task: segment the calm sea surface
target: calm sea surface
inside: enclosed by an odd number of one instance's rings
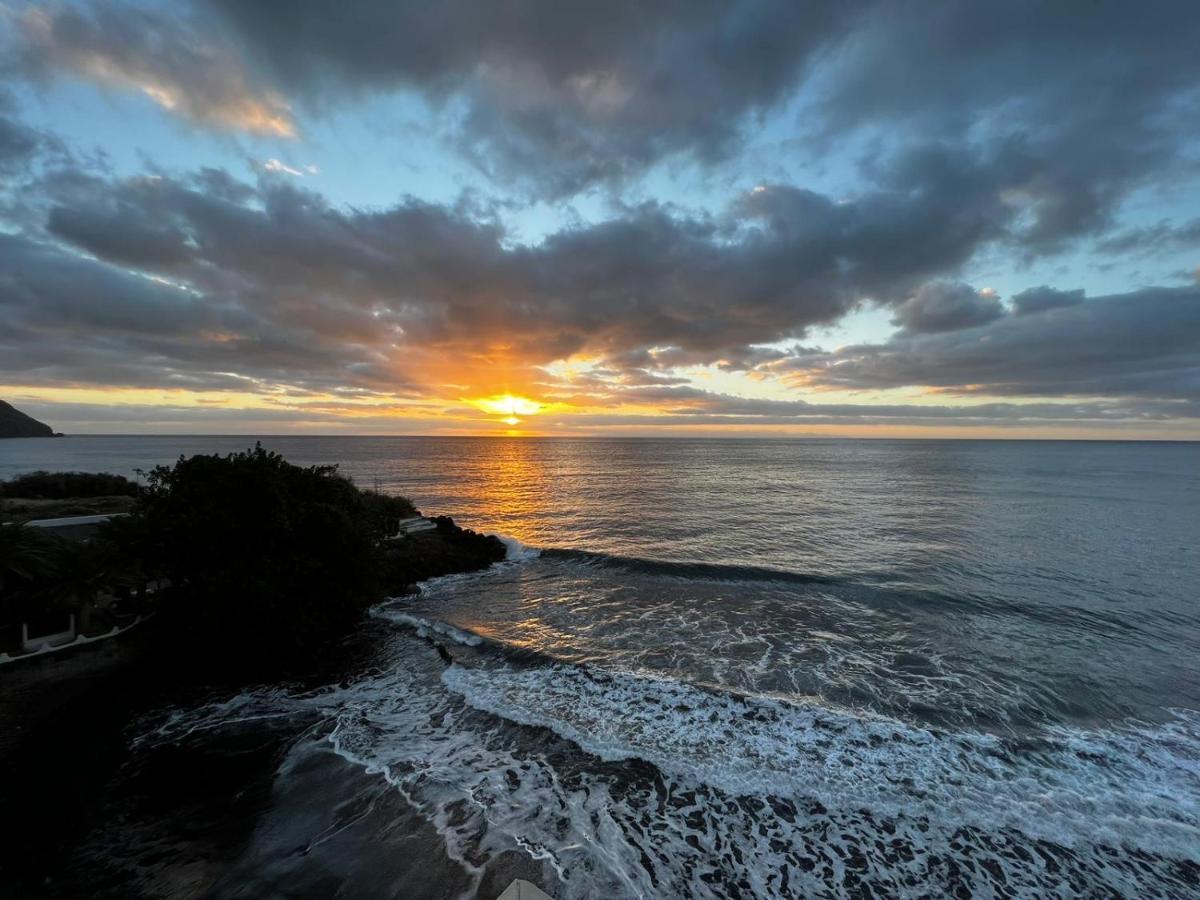
[[[358,677],[317,691],[256,690],[147,726],[146,745],[207,729],[302,716],[317,722],[292,754],[336,753],[401,792],[442,834],[450,857],[468,873],[513,849],[539,860],[557,897],[966,896],[1197,896],[1200,882],[1200,444],[884,441],[269,438],[263,443],[297,463],[337,463],[360,484],[407,494],[423,509],[510,538],[510,560],[484,573],[430,581],[419,595],[384,603],[372,615],[389,636]],[[242,449],[247,438],[75,437],[0,442],[0,478],[35,468],[130,472],[187,454]],[[252,890],[273,857],[267,839],[247,851],[239,877]],[[356,852],[344,846],[322,864],[355,878]],[[444,667],[433,643],[444,643],[458,661]]]

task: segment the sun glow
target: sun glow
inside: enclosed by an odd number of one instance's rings
[[[521,422],[521,417],[535,415],[544,409],[544,404],[522,397],[506,394],[483,398],[473,401],[474,405],[486,412],[503,416],[502,422],[513,427]]]

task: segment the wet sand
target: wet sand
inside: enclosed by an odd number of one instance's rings
[[[541,866],[521,853],[507,854],[474,873],[446,855],[442,838],[430,823],[378,774],[370,774],[337,755],[313,723],[301,721],[199,733],[161,745],[135,742],[148,716],[199,702],[198,692],[140,666],[118,666],[58,681],[48,693],[43,715],[31,715],[29,705],[7,709],[3,729],[13,735],[18,720],[26,726],[0,755],[7,776],[0,787],[0,807],[17,826],[0,846],[0,896],[8,898],[256,898],[270,895],[445,898],[497,896],[515,876],[543,882]],[[371,628],[344,652],[343,661],[369,658]]]

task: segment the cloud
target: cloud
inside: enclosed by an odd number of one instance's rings
[[[1015,295],[1008,313],[997,297],[955,280],[986,250],[1052,253],[1084,234],[1105,234],[1099,246],[1114,255],[1193,239],[1194,221],[1111,231],[1114,211],[1131,190],[1178,173],[1181,98],[1195,78],[1171,37],[1165,56],[1177,70],[1129,56],[1124,38],[1095,39],[1135,87],[1097,69],[1091,44],[1063,51],[1064,85],[1017,78],[1021,96],[987,81],[978,67],[1003,77],[1028,36],[999,12],[998,45],[964,57],[949,38],[976,34],[959,6],[949,3],[926,35],[878,8],[804,13],[812,30],[782,33],[789,14],[783,5],[735,3],[710,16],[702,7],[617,5],[610,19],[525,6],[509,18],[487,9],[476,19],[439,8],[411,14],[400,35],[375,4],[359,3],[354,15],[328,19],[301,3],[268,34],[258,4],[225,10],[225,32],[201,11],[177,21],[157,12],[121,7],[59,7],[25,14],[26,72],[72,71],[108,84],[156,91],[193,122],[223,129],[256,129],[243,102],[267,102],[295,130],[282,90],[308,111],[361,91],[416,89],[463,113],[455,139],[497,175],[544,178],[552,194],[619,179],[677,153],[712,163],[735,151],[741,127],[811,77],[825,86],[812,105],[817,142],[871,132],[858,183],[834,196],[767,180],[721,209],[687,211],[657,202],[613,203],[606,220],[579,222],[526,245],[506,230],[498,204],[433,204],[411,197],[369,209],[346,208],[300,182],[316,169],[268,157],[250,182],[217,168],[121,178],[63,155],[48,165],[51,138],[18,122],[0,96],[0,164],[23,174],[6,186],[22,213],[0,237],[0,366],[35,383],[176,386],[221,390],[361,391],[451,397],[505,381],[564,390],[543,367],[576,354],[595,364],[576,386],[621,402],[652,396],[640,389],[682,388],[680,369],[703,366],[806,386],[876,389],[913,386],[981,396],[1091,397],[1095,414],[1170,415],[1196,399],[1195,292],[1154,289],[1085,301],[1083,292],[1040,287]],[[893,50],[878,43],[888,33],[908,37],[928,54],[913,63],[915,80],[965,72],[941,94],[890,83],[880,88],[897,102],[884,108],[853,89],[865,58],[894,66]],[[901,332],[888,343],[826,351],[793,345],[868,301],[890,309]],[[791,412],[674,395],[681,415],[783,419]],[[1107,96],[1087,99],[1080,71],[1129,100],[1119,110]],[[1037,71],[1052,72],[1047,46],[1029,47]],[[761,68],[741,41],[764,45]],[[351,54],[350,29],[364,42]]]
[[[1156,4],[1153,10],[1140,10],[1118,0],[1060,2],[1048,7],[1032,0],[1002,3],[880,3],[871,9],[823,73],[809,121],[825,144],[856,134],[870,134],[887,143],[930,144],[977,150],[993,173],[1004,173],[1008,199],[1026,210],[1017,238],[1033,252],[1045,252],[1076,236],[1105,230],[1125,195],[1150,181],[1165,183],[1184,174],[1189,163],[1190,125],[1200,100],[1200,67],[1194,49],[1200,37],[1200,17],[1186,0]]]
[[[300,168],[293,167],[286,164],[276,158],[270,158],[262,164],[262,168],[266,171],[279,174],[287,174],[296,177],[303,177],[311,175],[319,174],[319,168],[315,165],[307,165]]]
[[[187,236],[180,228],[149,221],[142,217],[132,217],[120,227],[113,226],[131,206],[116,198],[110,198],[97,203],[72,206],[55,206],[50,209],[46,229],[52,235],[114,263],[137,267],[145,266],[163,272],[173,270],[193,259],[196,250],[189,245]]]
[[[1069,401],[940,403],[816,402],[800,399],[746,398],[690,386],[594,384],[585,391],[550,396],[585,407],[603,407],[605,412],[574,415],[569,420],[573,426],[724,426],[732,429],[771,426],[892,426],[988,428],[1083,428],[1123,430],[1184,426],[1200,418],[1200,401],[1153,401],[1137,398],[1110,400]]]
[[[273,135],[296,134],[293,106],[319,117],[376,94],[417,96],[437,111],[441,136],[503,189],[551,199],[629,183],[662,162],[729,167],[723,175],[748,174],[738,152],[768,124],[793,164],[817,163],[834,150],[864,154],[860,175],[871,188],[898,191],[961,189],[956,215],[977,204],[1005,206],[1004,237],[1030,256],[1058,252],[1080,237],[1104,235],[1115,227],[1121,205],[1137,189],[1187,176],[1191,130],[1200,102],[1200,16],[1187,0],[1159,3],[1150,12],[1115,0],[1064,0],[1049,7],[1031,0],[986,5],[960,0],[934,4],[864,0],[804,3],[770,0],[581,4],[544,0],[488,3],[348,0],[333,15],[326,4],[307,0],[194,0],[180,15],[126,4],[35,9],[25,14],[25,72],[69,71],[108,85],[143,91],[160,105],[201,125]],[[1125,248],[1154,237],[1130,233],[1109,238]]]
[[[289,101],[293,99],[317,114],[372,93],[417,92],[436,105],[460,111],[453,143],[484,170],[504,179],[520,178],[536,194],[559,196],[636,174],[665,157],[682,154],[704,162],[728,158],[739,142],[743,121],[785,100],[824,43],[847,26],[854,4],[817,3],[800,6],[779,0],[673,2],[651,6],[624,0],[598,7],[550,2],[477,4],[455,1],[439,5],[350,0],[333,15],[323,3],[269,2],[256,3],[196,2],[179,13],[126,3],[27,10],[21,19],[24,42],[21,69],[38,76],[65,70],[108,86],[141,91],[162,107],[204,126],[291,137],[298,129]]]
[[[204,293],[165,279],[138,274],[18,236],[0,235],[0,372],[10,383],[267,391],[281,384],[292,390],[333,390],[349,386],[385,386],[392,394],[414,392],[397,367],[392,367],[345,330],[335,336],[315,331],[269,310],[256,310],[235,294]]]
[[[803,401],[750,399],[684,387],[622,389],[575,398],[582,403],[606,403],[616,407],[600,412],[579,412],[560,417],[548,412],[555,430],[589,431],[595,429],[641,432],[691,429],[743,431],[747,429],[823,429],[827,427],[884,427],[956,429],[963,433],[983,429],[992,434],[1011,430],[1120,436],[1135,434],[1168,437],[1181,435],[1200,418],[1200,404],[1171,405],[1105,401],[1058,403],[976,403],[952,406],[926,404],[812,403]],[[185,406],[173,401],[159,404],[21,400],[21,407],[66,431],[121,432],[137,427],[191,434],[201,433],[230,434],[241,432],[274,433],[281,430],[321,431],[394,434],[400,421],[403,429],[473,430],[485,415],[472,408],[440,408],[429,405],[394,405],[356,397],[311,399],[275,397],[245,405],[244,397],[227,402],[216,398]]]
[[[670,2],[650,5],[624,0],[598,5],[551,2],[477,4],[452,2],[437,5],[351,0],[333,17],[321,3],[267,2],[250,4],[218,0],[212,4],[254,52],[266,60],[278,83],[313,107],[332,106],[348,95],[412,89],[431,101],[463,109],[455,143],[485,170],[502,179],[520,178],[534,193],[559,196],[638,173],[661,159],[682,154],[705,162],[727,158],[739,144],[741,127],[749,116],[772,108],[788,96],[823,46],[850,25],[858,3],[795,4],[780,0]]]
[[[18,20],[25,42],[20,51],[20,68],[37,78],[68,72],[108,87],[139,91],[163,108],[203,126],[282,137],[295,137],[297,125],[284,98],[257,78],[220,37],[182,15],[166,15],[124,4],[103,4],[85,11],[75,7],[28,8]]]
[[[1146,405],[1126,402],[1044,403],[978,403],[959,405],[853,403],[815,403],[798,400],[748,399],[693,389],[680,398],[678,406],[672,406],[669,391],[660,392],[654,401],[668,407],[672,416],[711,416],[725,423],[761,419],[773,424],[785,424],[797,420],[814,424],[854,423],[905,424],[971,423],[1084,422],[1114,423],[1141,420],[1162,420],[1181,416],[1200,418],[1200,405]]]
[[[1097,243],[1096,248],[1100,253],[1114,255],[1126,254],[1134,252],[1161,252],[1191,246],[1200,246],[1200,218],[1194,218],[1178,226],[1169,220],[1161,221],[1153,225],[1131,228],[1120,231]]]
[[[455,351],[486,368],[502,357],[535,366],[582,352],[611,357],[622,369],[707,364],[746,370],[778,354],[759,345],[801,336],[812,325],[831,323],[867,296],[900,299],[933,274],[961,263],[997,226],[986,217],[945,216],[944,198],[932,190],[912,198],[887,191],[840,204],[810,192],[774,185],[741,200],[722,217],[684,216],[651,202],[627,209],[611,220],[563,229],[536,246],[510,245],[500,223],[469,206],[445,207],[410,199],[380,211],[341,210],[318,194],[272,178],[252,186],[212,168],[182,179],[165,176],[107,179],[58,168],[29,189],[46,206],[45,235],[115,266],[130,267],[183,285],[209,303],[242,309],[284,331],[298,328],[320,343],[351,341],[377,359],[427,350]],[[907,241],[908,253],[895,251],[899,241]]]
[[[27,175],[36,160],[49,156],[60,158],[66,156],[62,144],[53,136],[23,123],[15,116],[18,105],[11,91],[0,85],[0,174],[12,178]]]
[[[1143,398],[1173,403],[1200,400],[1200,292],[1195,288],[1175,289],[1155,288],[1079,301],[1065,291],[1068,303],[1023,309],[1022,314],[1000,317],[977,327],[936,334],[900,334],[883,344],[849,346],[830,353],[809,353],[773,365],[772,369],[799,384],[846,389],[882,389],[914,386],[935,388],[960,395]],[[1045,288],[1032,296],[1047,299]]]
[[[1042,312],[1051,309],[1076,305],[1084,302],[1085,293],[1082,289],[1070,290],[1060,290],[1045,286],[1041,286],[1024,290],[1013,296],[1011,301],[1016,315],[1025,315]]]
[[[1004,309],[994,293],[979,291],[964,283],[932,282],[920,286],[913,295],[898,306],[892,322],[908,334],[942,332],[983,325],[1004,315]]]
[[[580,385],[602,390],[679,386],[679,368],[706,366],[809,386],[870,389],[916,386],[977,395],[1120,398],[1175,402],[1194,398],[1197,382],[1197,293],[1157,289],[1084,301],[1082,292],[1036,288],[1013,297],[1011,315],[993,294],[938,278],[1005,233],[1009,214],[999,201],[955,208],[961,185],[932,180],[919,191],[880,190],[843,202],[789,186],[763,185],[717,216],[685,215],[654,203],[625,208],[611,220],[568,227],[535,245],[514,244],[492,213],[464,204],[446,207],[409,198],[380,210],[343,209],[290,180],[265,177],[253,185],[211,168],[185,176],[102,177],[59,166],[30,184],[31,205],[44,204],[43,230],[5,238],[0,308],[9,335],[5,362],[34,381],[135,385],[192,383],[246,389],[228,375],[308,392],[346,388],[413,395],[489,393],[499,377],[513,386],[555,388],[543,367],[576,355],[599,361]],[[887,344],[846,347],[830,354],[810,347],[779,348],[815,326],[832,323],[867,299],[893,305],[900,332]]]
[[[34,156],[39,146],[39,136],[33,130],[10,118],[0,115],[0,172],[9,173],[21,170]]]
[[[856,2],[791,3],[781,0],[644,4],[623,0],[599,7],[553,2],[421,5],[370,0],[353,0],[334,18],[321,3],[209,1],[286,93],[317,109],[369,92],[409,90],[461,113],[455,141],[486,171],[506,183],[518,178],[534,193],[559,197],[633,176],[667,158],[685,158],[707,165],[735,157],[750,127],[796,103],[816,153],[865,132],[882,139],[883,157],[937,148],[977,160],[978,177],[1003,187],[1008,201],[1026,212],[1014,237],[1035,253],[1108,227],[1123,196],[1179,161],[1195,113],[1200,70],[1193,48],[1200,42],[1200,18],[1187,0],[1159,4],[1150,12],[1113,0],[1064,0],[1049,9],[1033,0],[989,4]]]
[[[138,334],[183,334],[199,328],[211,327],[219,321],[219,310],[212,305],[200,303],[191,292],[60,252],[49,246],[11,235],[0,235],[0,270],[5,273],[0,282],[0,301],[11,328],[21,323],[67,332],[73,325],[84,324],[115,333]]]

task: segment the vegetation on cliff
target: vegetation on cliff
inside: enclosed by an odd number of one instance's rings
[[[39,470],[18,476],[0,483],[0,496],[44,500],[56,500],[120,496],[135,497],[139,491],[136,483],[122,476],[108,473],[54,472]]]
[[[387,533],[389,521],[414,512],[409,501],[362,492],[330,466],[299,467],[260,447],[226,456],[196,456],[153,470],[133,516],[142,532],[149,566],[171,583],[166,610],[180,642],[190,651],[221,655],[226,661],[270,665],[293,661],[344,632],[380,594],[382,565],[377,543]]]
[[[346,633],[371,604],[429,577],[483,568],[504,557],[505,548],[498,539],[459,528],[447,517],[435,519],[436,528],[394,540],[400,521],[420,514],[408,499],[361,489],[331,466],[298,467],[258,445],[251,450],[225,455],[197,455],[150,471],[129,515],[109,521],[87,544],[68,541],[36,528],[6,524],[0,531],[0,615],[9,621],[129,592],[129,585],[154,581],[165,585],[156,604],[174,656],[201,671],[236,669],[269,672],[301,664]],[[56,496],[74,485],[99,491],[125,487],[101,475],[34,473],[21,489]]]
[[[0,483],[0,521],[21,522],[39,519],[127,512],[132,508],[138,489],[137,484],[123,476],[104,473],[63,472],[35,471]]]

